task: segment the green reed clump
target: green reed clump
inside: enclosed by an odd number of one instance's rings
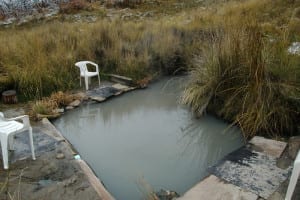
[[[250,22],[246,20],[236,25],[228,24],[218,29],[211,40],[215,41],[205,49],[203,55],[196,58],[195,67],[192,73],[190,83],[185,92],[183,98],[183,102],[190,105],[197,114],[201,115],[207,110],[216,113],[217,115],[238,125],[246,138],[259,134],[271,137],[278,135],[290,135],[295,134],[297,128],[300,110],[300,77],[300,61],[299,56],[290,55],[287,51],[287,45],[284,35],[274,40],[270,40],[264,36],[263,31],[257,22]]]

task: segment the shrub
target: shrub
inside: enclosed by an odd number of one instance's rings
[[[204,51],[204,55],[197,58],[196,64],[191,76],[191,81],[185,92],[183,98],[183,102],[190,105],[198,115],[202,115],[207,109],[225,119],[239,125],[246,138],[259,134],[271,137],[278,135],[291,135],[296,133],[300,110],[300,94],[299,85],[300,61],[299,57],[287,54],[287,44],[284,35],[273,43],[265,37],[259,25],[255,22],[250,22],[246,20],[238,25],[228,25],[217,29],[222,31],[219,31],[214,38],[214,43]]]
[[[132,7],[130,8],[134,7],[139,4],[143,3],[143,0],[106,0],[105,6],[106,5],[108,7]]]
[[[60,3],[59,8],[59,12],[62,13],[70,14],[71,13],[75,13],[81,10],[88,10],[90,7],[87,1],[85,0],[71,0],[66,2]]]

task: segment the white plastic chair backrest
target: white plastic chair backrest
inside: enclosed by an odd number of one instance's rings
[[[86,74],[84,73],[88,71],[87,67],[87,63],[83,61],[81,61],[74,64],[78,67],[79,67],[81,73],[84,74]]]

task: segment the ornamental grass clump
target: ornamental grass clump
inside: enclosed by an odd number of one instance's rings
[[[194,111],[200,116],[207,110],[239,126],[246,139],[258,134],[270,137],[281,136],[285,135],[288,136],[296,133],[300,110],[300,90],[299,86],[300,80],[300,57],[288,54],[285,33],[273,40],[266,37],[258,23],[245,20],[238,25],[228,24],[222,27],[218,27],[214,32],[212,40],[214,42],[205,49],[203,55],[196,58],[195,65],[191,75],[191,80],[189,85],[185,91],[182,101],[191,106]]]

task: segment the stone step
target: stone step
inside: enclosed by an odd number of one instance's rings
[[[181,197],[180,200],[213,199],[211,200],[218,199],[228,200],[235,199],[259,199],[257,198],[269,199],[275,193],[282,183],[286,181],[291,171],[290,165],[283,169],[277,167],[276,163],[278,159],[282,154],[287,145],[285,142],[277,141],[260,137],[254,137],[247,145],[229,154],[221,160],[214,166],[208,169],[210,175],[192,188]]]
[[[218,200],[222,199],[223,200],[255,200],[259,197],[258,196],[250,192],[243,190],[235,185],[229,184],[228,183],[213,175],[210,175],[202,181],[196,185],[188,191],[181,197],[176,200],[197,200],[201,199]]]

